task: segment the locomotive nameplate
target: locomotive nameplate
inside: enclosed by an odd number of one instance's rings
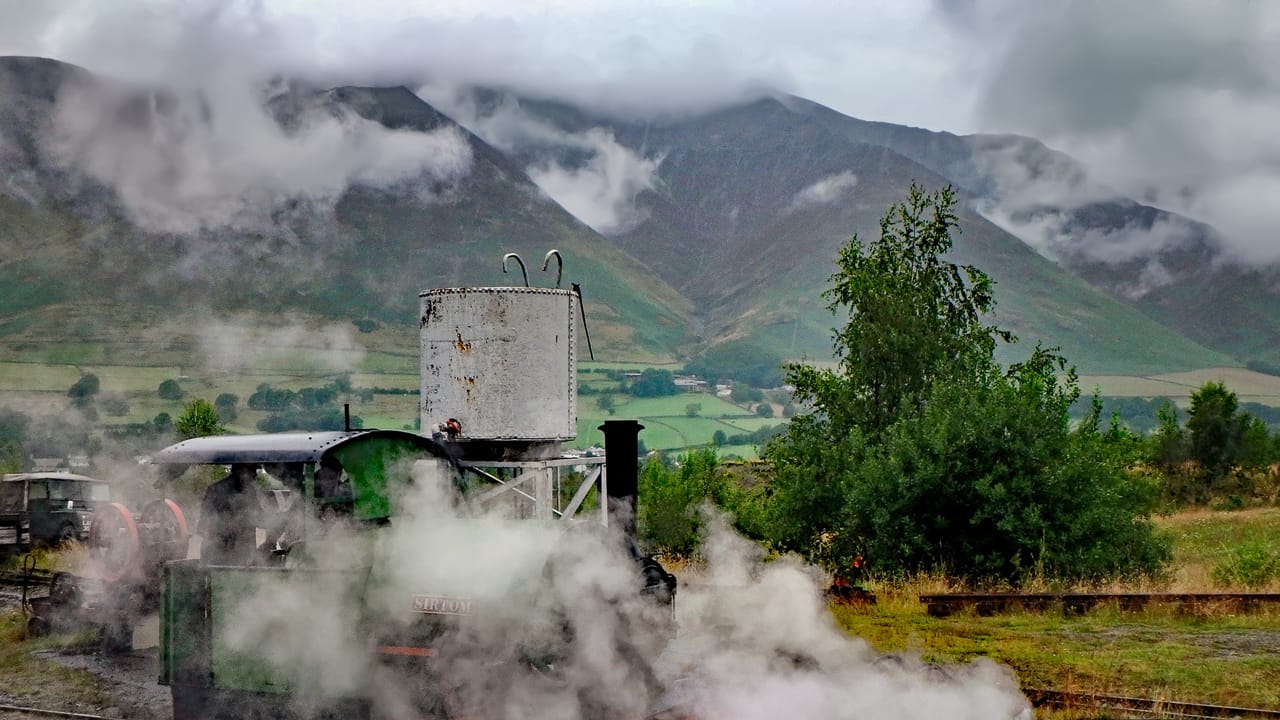
[[[429,614],[456,615],[471,615],[472,600],[438,596],[414,595],[412,604],[414,612]]]

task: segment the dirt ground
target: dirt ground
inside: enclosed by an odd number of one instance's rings
[[[158,684],[158,617],[150,616],[134,632],[134,647],[131,652],[120,655],[104,655],[95,642],[61,648],[36,649],[29,656],[45,659],[71,669],[85,671],[90,676],[94,691],[110,700],[97,707],[59,705],[55,698],[38,702],[11,695],[4,686],[0,686],[0,705],[8,705],[74,712],[111,718],[126,718],[130,720],[164,720],[171,717],[171,703],[168,688]],[[21,607],[21,593],[16,588],[0,588],[0,612],[18,611]],[[18,712],[0,710],[0,720],[41,717]]]

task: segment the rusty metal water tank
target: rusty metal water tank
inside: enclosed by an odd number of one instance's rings
[[[423,429],[452,417],[461,421],[466,439],[517,442],[570,440],[576,436],[576,356],[575,296],[570,290],[521,287],[478,287],[428,290],[420,293],[421,383],[420,408]]]

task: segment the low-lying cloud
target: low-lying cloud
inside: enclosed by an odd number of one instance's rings
[[[273,225],[273,212],[290,202],[300,202],[318,210],[329,209],[353,185],[388,190],[428,187],[434,183],[455,181],[468,171],[471,158],[468,145],[455,129],[443,129],[430,133],[388,129],[338,106],[315,106],[301,112],[295,127],[286,131],[269,113],[247,78],[229,78],[208,89],[172,88],[156,91],[109,85],[71,85],[59,99],[52,135],[45,140],[50,155],[68,169],[77,169],[114,190],[132,220],[146,231],[185,234],[217,229],[256,230]]]
[[[843,171],[823,178],[801,190],[793,196],[786,209],[788,213],[815,206],[830,204],[851,196],[858,183],[858,177],[851,171]]]
[[[957,34],[984,50],[977,121],[984,130],[1021,132],[1038,138],[1082,161],[1099,181],[1131,198],[1204,221],[1223,231],[1223,250],[1229,260],[1250,265],[1280,263],[1280,248],[1271,229],[1280,224],[1280,204],[1270,201],[1280,187],[1280,137],[1274,131],[1280,112],[1280,7],[1269,3],[1235,3],[1219,7],[1187,0],[1164,3],[1155,12],[1147,2],[1079,0],[1045,6],[998,0],[947,3]]]
[[[546,194],[596,231],[606,235],[626,232],[642,222],[646,216],[637,201],[642,193],[656,186],[663,155],[646,156],[619,143],[612,132],[600,127],[591,127],[579,132],[567,132],[527,113],[517,100],[508,95],[490,109],[479,109],[472,91],[437,85],[427,85],[418,90],[419,94],[495,147],[509,153],[536,158],[526,168],[527,174]]]

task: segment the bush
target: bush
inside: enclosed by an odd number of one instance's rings
[[[100,382],[98,377],[92,373],[85,373],[69,388],[67,394],[72,400],[75,405],[82,406],[90,402],[99,391],[100,387]]]
[[[1211,574],[1214,583],[1223,587],[1243,587],[1249,590],[1257,590],[1264,587],[1280,576],[1280,555],[1271,551],[1266,543],[1259,541],[1252,541],[1236,547],[1231,556],[1212,569]]]
[[[298,401],[298,394],[291,390],[273,388],[268,384],[264,383],[259,385],[254,393],[249,397],[247,404],[252,410],[271,411],[280,411],[288,409]]]
[[[214,403],[220,422],[225,423],[233,422],[238,416],[238,396],[231,393],[222,393],[215,399]]]
[[[291,410],[269,415],[256,424],[257,429],[263,432],[283,432],[295,430],[345,430],[345,415],[342,409],[329,409],[320,411],[301,411]],[[363,429],[363,419],[353,414],[350,418],[350,428],[355,429]]]
[[[636,397],[655,397],[675,395],[680,391],[674,382],[674,376],[670,371],[651,368],[646,368],[641,373],[640,377],[633,380],[628,387],[628,392]]]
[[[705,502],[722,502],[725,482],[719,472],[715,450],[708,449],[686,452],[673,464],[664,457],[652,457],[644,463],[639,477],[638,524],[639,537],[651,548],[677,555],[688,556],[696,550],[701,540],[703,527],[701,512]]]
[[[161,399],[172,400],[179,400],[183,397],[184,393],[181,387],[177,381],[173,379],[167,379],[158,385],[157,394]]]

